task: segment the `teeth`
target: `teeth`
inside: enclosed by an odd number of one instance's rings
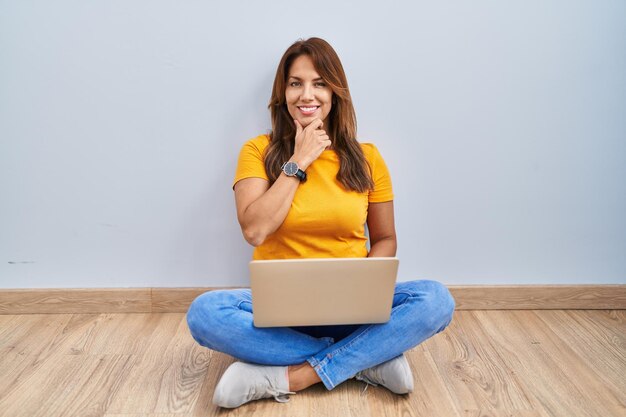
[[[318,108],[316,107],[300,107],[301,110],[306,112],[310,112],[315,110]]]

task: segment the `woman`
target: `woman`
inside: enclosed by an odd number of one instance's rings
[[[391,180],[384,161],[373,144],[359,144],[356,139],[356,119],[345,74],[337,54],[327,42],[319,38],[297,41],[285,52],[278,67],[269,106],[272,118],[272,132],[247,141],[241,150],[234,185],[238,219],[245,239],[254,247],[254,259],[333,257],[393,257],[397,253]],[[375,385],[382,385],[397,394],[407,394],[413,390],[413,377],[404,352],[444,329],[451,320],[455,302],[445,286],[433,281],[398,282],[395,291],[390,321],[384,324],[367,325],[255,328],[253,324],[250,290],[246,289],[212,291],[199,296],[191,305],[187,318],[191,334],[202,345],[238,358],[226,371],[216,387],[213,400],[217,406],[233,408],[252,400],[270,397],[282,402],[289,401],[287,396],[321,381],[329,390],[351,377]],[[368,223],[370,249],[368,253],[364,227]]]

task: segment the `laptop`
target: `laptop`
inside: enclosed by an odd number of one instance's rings
[[[387,322],[390,316],[399,262],[397,258],[323,258],[250,261],[250,272],[254,326],[261,327],[327,325],[381,323]]]

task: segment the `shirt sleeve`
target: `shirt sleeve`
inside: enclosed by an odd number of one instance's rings
[[[237,182],[243,179],[255,177],[269,180],[265,170],[263,157],[266,146],[262,146],[258,139],[252,139],[245,143],[242,147],[239,154],[237,166],[234,179],[232,186],[234,187]]]
[[[368,194],[368,203],[377,203],[391,201],[394,199],[391,177],[389,171],[385,162],[375,145],[371,144],[367,144],[371,147],[369,154],[368,162],[370,165],[374,185],[374,189]]]

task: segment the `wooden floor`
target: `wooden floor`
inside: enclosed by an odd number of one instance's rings
[[[370,387],[363,393],[364,384],[351,380],[329,392],[319,385],[297,394],[286,405],[264,399],[233,410],[217,409],[210,401],[217,380],[233,358],[195,345],[188,332],[183,314],[106,314],[0,315],[0,416],[64,416],[125,417],[148,416],[160,417],[229,415],[236,416],[460,416],[464,417],[509,416],[537,417],[556,416],[626,416],[626,310],[571,310],[493,311],[457,311],[450,328],[407,353],[415,378],[415,391],[407,396],[396,396],[382,388]]]

